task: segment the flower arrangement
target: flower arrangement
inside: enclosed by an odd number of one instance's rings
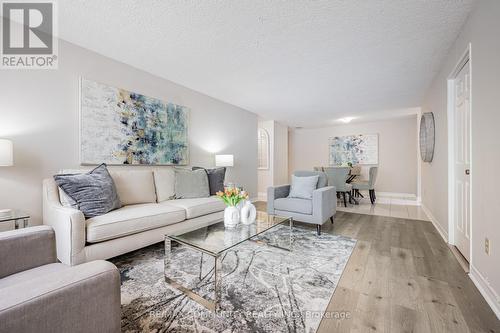
[[[239,202],[243,200],[248,199],[249,196],[248,193],[237,188],[225,188],[223,192],[221,191],[217,192],[216,195],[223,200],[226,205],[230,207],[235,207]]]

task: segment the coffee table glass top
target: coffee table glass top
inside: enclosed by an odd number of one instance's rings
[[[198,249],[211,255],[216,256],[225,251],[245,241],[281,224],[289,223],[291,227],[291,218],[267,214],[266,212],[258,211],[256,221],[249,225],[240,224],[234,228],[229,229],[224,227],[224,222],[221,220],[212,224],[199,228],[195,230],[175,235],[167,235],[168,238],[178,242]]]

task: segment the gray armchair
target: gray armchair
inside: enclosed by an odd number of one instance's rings
[[[68,266],[57,262],[56,252],[55,235],[51,227],[40,226],[0,233],[0,332],[120,332],[120,278],[118,270],[113,264],[105,261],[95,261],[75,266]]]
[[[333,224],[336,208],[336,202],[335,198],[336,194],[335,188],[331,186],[327,186],[327,177],[323,172],[317,171],[298,171],[293,174],[297,177],[305,177],[319,175],[317,189],[313,191],[312,199],[289,198],[290,185],[286,185],[269,187],[267,191],[267,210],[269,214],[287,216],[289,216],[298,221],[312,224],[316,224],[318,236],[321,234],[321,226],[330,219]]]

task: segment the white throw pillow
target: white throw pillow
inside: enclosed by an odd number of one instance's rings
[[[319,177],[318,175],[314,176],[302,177],[297,177],[292,174],[292,184],[288,198],[294,198],[311,199],[314,190],[316,189]]]

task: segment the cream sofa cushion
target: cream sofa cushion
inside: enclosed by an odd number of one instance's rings
[[[162,202],[161,205],[166,205],[173,206],[181,208],[185,210],[187,219],[195,218],[201,216],[225,210],[225,205],[222,200],[215,196],[210,197],[200,198],[182,199],[178,199],[166,201]]]
[[[114,181],[120,201],[122,205],[131,205],[145,203],[156,203],[156,194],[153,174],[153,170],[121,170],[111,169],[110,173]]]
[[[86,242],[93,243],[113,239],[140,232],[161,227],[180,222],[186,219],[186,212],[182,207],[151,203],[147,204],[129,205],[100,216],[86,220]]]
[[[166,167],[161,169],[155,169],[153,173],[154,173],[154,179],[156,190],[157,202],[160,202],[174,198],[175,194],[175,172],[173,168]]]

